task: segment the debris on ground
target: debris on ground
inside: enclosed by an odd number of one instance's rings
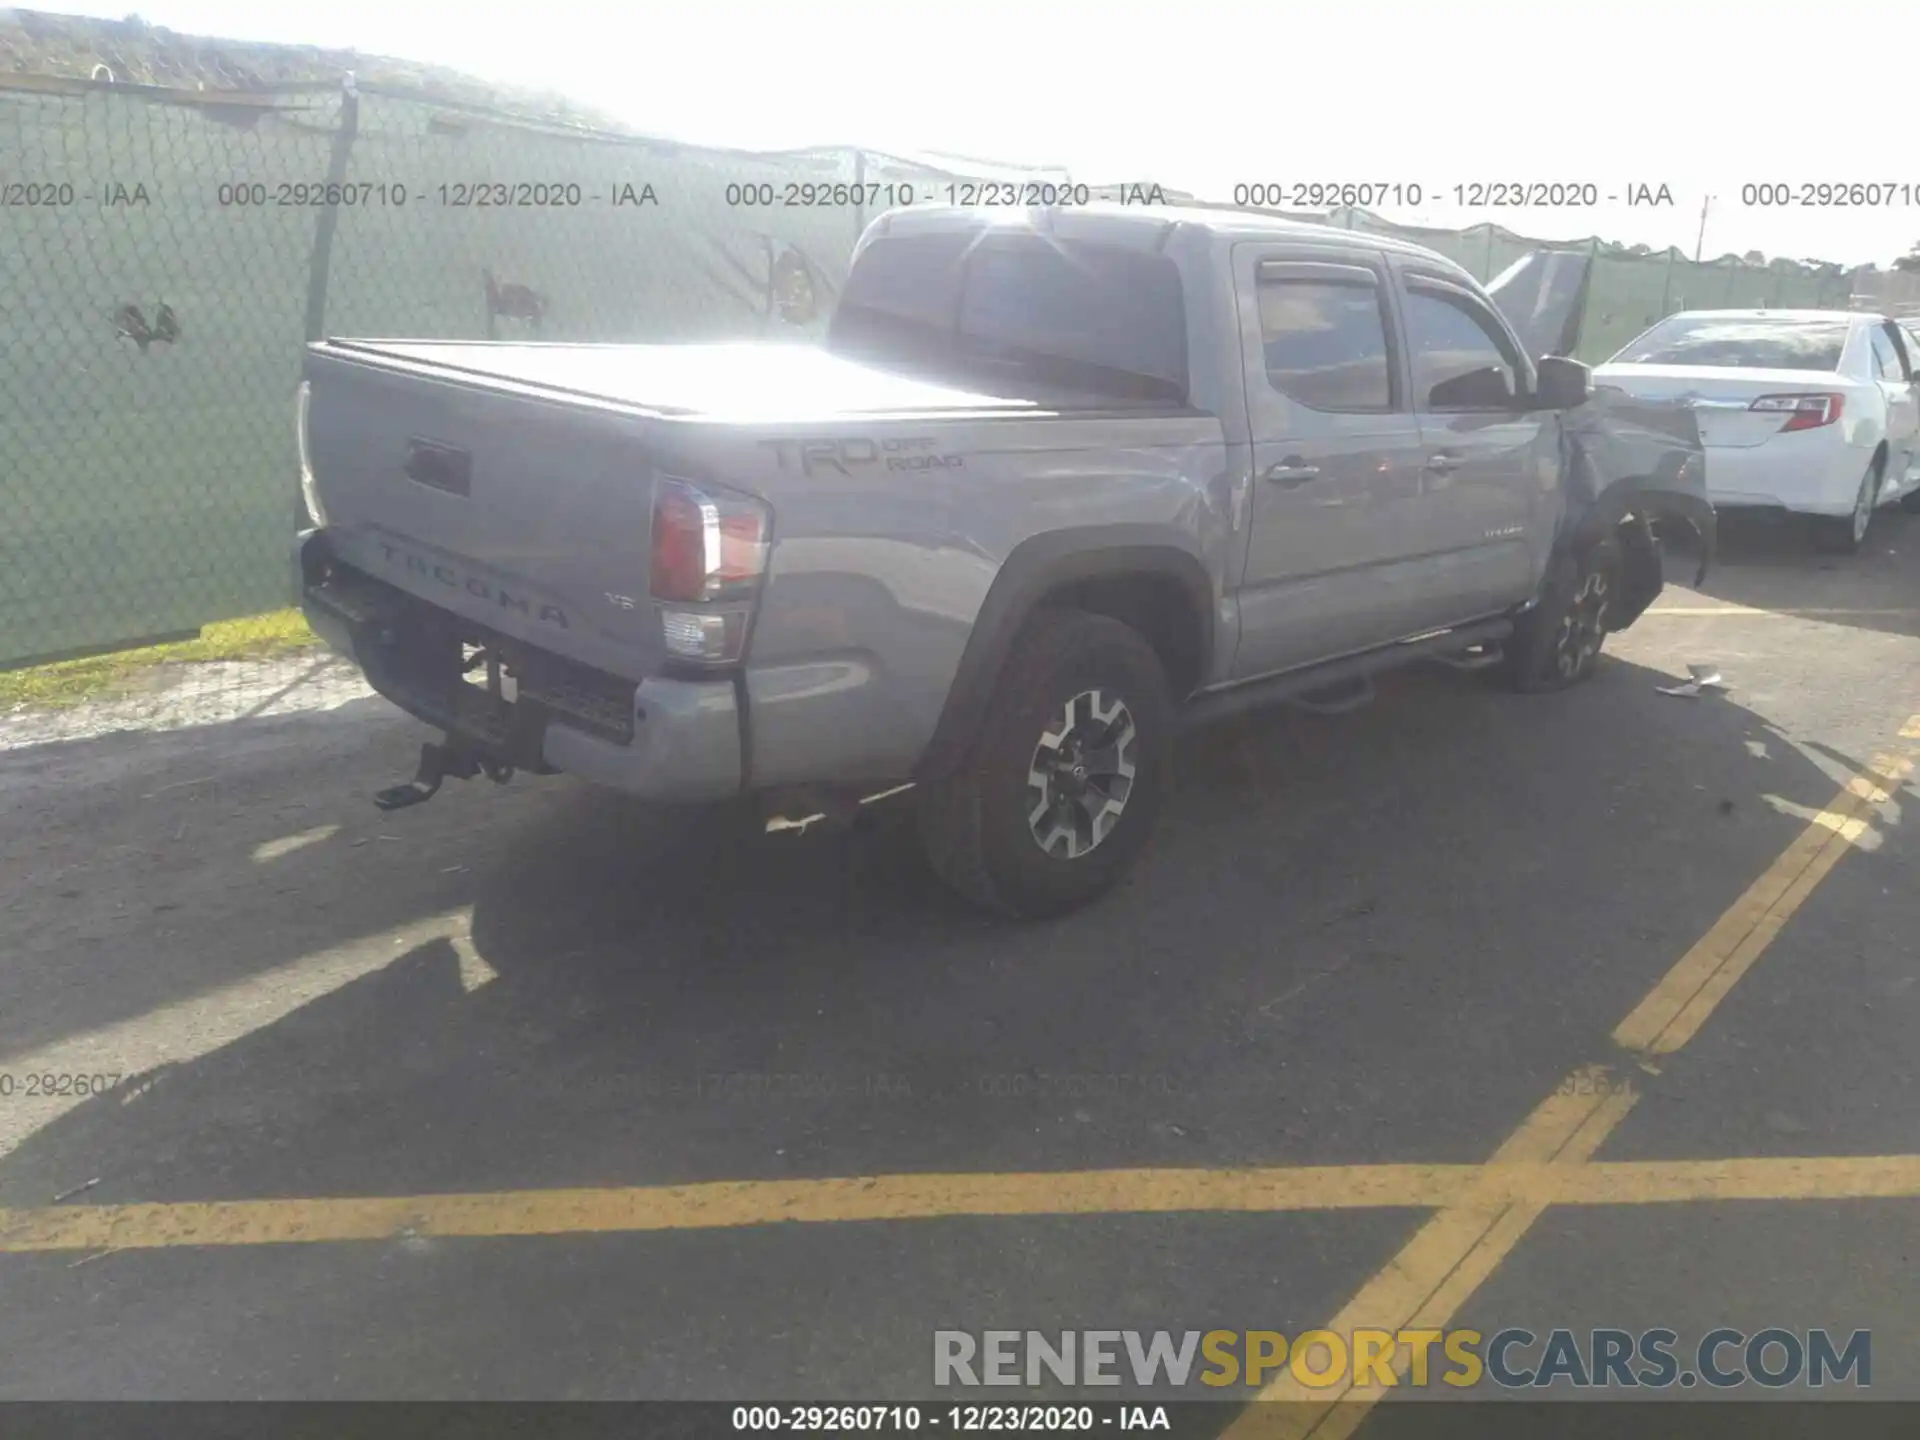
[[[1722,678],[1717,666],[1688,664],[1690,679],[1686,682],[1673,686],[1656,686],[1658,693],[1684,698],[1698,698],[1709,691],[1720,692],[1729,688]]]

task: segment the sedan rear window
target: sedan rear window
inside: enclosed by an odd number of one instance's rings
[[[1772,319],[1761,317],[1675,317],[1656,325],[1613,356],[1608,363],[1768,369],[1792,369],[1829,372],[1838,370],[1849,330],[1849,322]]]
[[[1165,256],[1112,246],[1058,241],[1048,237],[945,234],[879,239],[858,257],[828,332],[827,348],[853,358],[979,383],[1088,393],[1119,401],[1185,405],[1188,385],[1186,319],[1180,274]]]

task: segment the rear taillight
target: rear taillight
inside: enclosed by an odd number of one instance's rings
[[[1780,433],[1820,428],[1835,423],[1841,416],[1845,398],[1839,393],[1824,392],[1820,393],[1768,395],[1757,398],[1749,407],[1751,411],[1779,413],[1786,419]]]
[[[749,496],[683,480],[662,478],[655,483],[650,568],[650,594],[661,603],[662,637],[668,652],[678,658],[708,663],[730,663],[740,658],[752,605],[767,562],[770,544],[771,515],[766,506]]]

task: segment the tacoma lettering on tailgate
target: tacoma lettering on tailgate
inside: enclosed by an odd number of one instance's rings
[[[429,558],[386,542],[380,542],[380,548],[388,563],[412,574],[428,577],[451,588],[460,589],[473,596],[561,628],[568,628],[568,618],[560,607],[546,603],[535,604],[528,598],[480,577],[463,573],[445,562]]]

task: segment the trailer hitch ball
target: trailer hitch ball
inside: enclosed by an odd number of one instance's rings
[[[515,767],[474,753],[471,749],[449,738],[444,744],[423,743],[415,777],[412,781],[382,790],[374,796],[375,805],[383,811],[392,811],[423,803],[434,796],[445,778],[469,779],[483,772],[496,783],[504,784],[512,777]]]

